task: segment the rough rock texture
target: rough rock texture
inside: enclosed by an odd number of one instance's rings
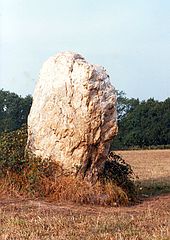
[[[33,104],[28,119],[28,135],[27,150],[33,153],[37,156],[41,156],[42,159],[49,158],[60,163],[63,167],[66,170],[75,172],[78,168],[85,176],[88,172],[92,176],[105,159],[105,157],[109,150],[110,145],[110,141],[117,132],[116,113],[116,102],[115,91],[110,82],[109,77],[103,67],[96,65],[89,64],[81,55],[70,52],[64,52],[48,59],[44,64],[40,72],[40,76],[36,86],[33,98]]]

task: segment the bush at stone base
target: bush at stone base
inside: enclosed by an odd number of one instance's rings
[[[108,159],[104,162],[103,169],[100,176],[100,180],[106,182],[111,182],[109,181],[115,182],[116,185],[121,187],[127,194],[130,199],[132,199],[136,198],[137,193],[136,188],[134,181],[136,178],[136,177],[132,169],[130,164],[126,163],[124,159],[113,151],[112,150],[109,154]]]

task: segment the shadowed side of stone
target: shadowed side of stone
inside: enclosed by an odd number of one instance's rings
[[[50,159],[60,164],[66,172],[77,173],[83,177],[92,178],[97,177],[98,173],[102,167],[110,148],[110,141],[117,134],[116,109],[116,102],[115,91],[111,84],[108,76],[104,68],[97,65],[89,64],[81,55],[70,52],[64,52],[48,59],[44,64],[40,72],[39,80],[37,82],[33,97],[33,102],[28,119],[28,140],[26,149],[30,152],[43,159]]]

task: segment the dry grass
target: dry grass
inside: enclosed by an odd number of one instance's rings
[[[23,201],[19,202],[11,201],[2,202],[1,213],[1,219],[0,236],[2,240],[6,239],[11,240],[15,239],[20,240],[28,239],[31,240],[47,240],[51,239],[68,240],[78,240],[82,239],[97,240],[114,240],[151,240],[169,240],[168,215],[169,217],[168,201],[165,197],[162,199],[158,199],[151,203],[149,202],[146,203],[137,207],[125,208],[111,208],[83,206],[67,205],[60,205],[39,201],[38,202],[32,201]]]
[[[58,203],[62,202],[70,202],[80,204],[90,204],[95,205],[110,206],[127,205],[129,201],[128,197],[125,191],[112,182],[113,183],[109,182],[105,184],[99,183],[93,185],[85,180],[77,178],[73,176],[61,176],[55,179],[42,176],[34,183],[28,181],[24,176],[20,176],[15,173],[10,173],[5,177],[0,179],[0,197],[6,196],[11,197],[31,198],[34,199],[38,198],[40,199],[44,199],[48,201],[54,201]]]
[[[130,164],[141,180],[155,179],[164,178],[168,176],[170,176],[170,150],[145,150],[141,151],[139,150],[136,150],[132,151],[120,151],[116,152],[123,156],[124,159]]]
[[[168,186],[170,159],[170,150],[153,150],[149,151],[128,151],[120,152],[123,156],[134,168],[136,173],[139,177],[143,188],[144,188],[143,194],[149,197],[137,205],[129,207],[120,207],[116,208],[110,207],[103,207],[92,205],[84,205],[64,203],[56,203],[51,199],[49,202],[38,199],[33,201],[26,199],[20,195],[19,197],[14,199],[1,195],[0,206],[1,206],[0,215],[0,239],[5,240],[22,240],[26,239],[33,240],[48,240],[52,239],[65,240],[81,240],[85,239],[90,240],[170,240],[169,228],[170,208],[170,196],[168,193]],[[72,187],[69,192],[73,192],[72,196],[77,192]],[[84,194],[84,188],[80,184],[80,190],[82,187],[82,194]],[[161,190],[157,189],[159,183]],[[150,195],[156,195],[151,198]],[[146,195],[146,190],[149,192]]]
[[[107,168],[107,172],[102,173],[99,180],[94,184],[86,179],[87,178],[83,179],[81,175],[73,176],[75,175],[66,174],[63,170],[57,163],[51,162],[49,160],[43,161],[37,158],[32,157],[27,159],[27,161],[19,172],[4,167],[2,170],[2,174],[0,178],[0,197],[3,195],[12,197],[20,195],[26,198],[44,198],[47,200],[59,202],[69,202],[81,204],[90,204],[106,206],[113,206],[126,205],[135,200],[136,198],[135,191],[135,187],[133,181],[131,181],[131,170],[129,166],[123,162],[117,161],[119,160],[114,160],[112,165]],[[116,177],[112,179],[109,174],[108,168],[112,170],[111,175]],[[107,162],[110,164],[111,160]]]
[[[163,194],[170,193],[170,150],[146,150],[142,151],[136,150],[134,151],[119,151],[118,153],[123,156],[123,157],[132,167],[134,171],[138,176],[139,178],[137,182],[141,185],[141,193],[147,196],[151,196]]]

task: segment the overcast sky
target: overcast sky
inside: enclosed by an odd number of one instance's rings
[[[0,0],[0,26],[1,30],[0,35],[0,89],[9,90],[24,96],[28,94],[32,94],[42,63],[49,57],[61,51],[69,50],[77,52],[83,55],[89,62],[103,65],[107,70],[113,84],[117,89],[125,91],[128,97],[146,99],[153,97],[159,100],[163,100],[170,96],[170,0]]]

